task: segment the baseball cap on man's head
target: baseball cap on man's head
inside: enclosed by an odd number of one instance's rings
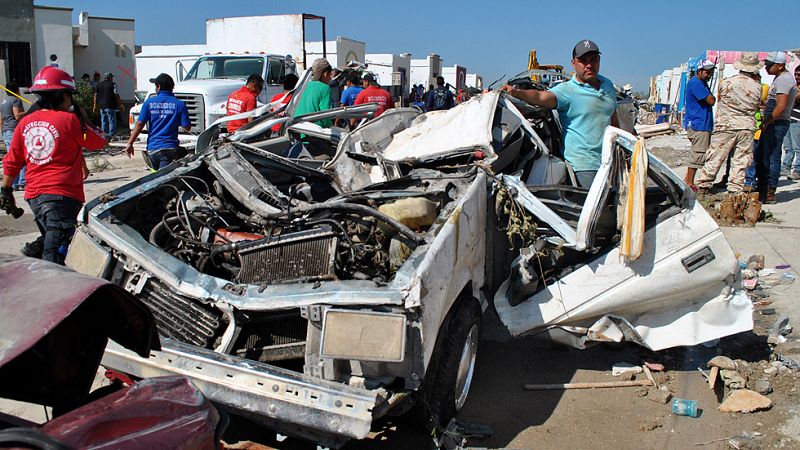
[[[175,84],[173,78],[169,75],[165,73],[160,73],[157,77],[148,79],[150,82],[160,86],[163,90],[172,90]]]
[[[590,40],[581,40],[574,47],[572,52],[573,58],[578,58],[588,53],[595,52],[599,54],[601,53],[597,44]]]
[[[106,79],[109,79],[114,77],[113,73],[109,72],[106,72],[105,75],[104,75]]]
[[[333,69],[327,59],[323,58],[317,58],[313,63],[311,71],[312,71],[312,80],[319,81],[323,73]]]
[[[768,54],[764,61],[767,63],[778,64],[786,64],[787,60],[787,56],[785,52],[781,51],[773,51]]]
[[[697,70],[702,70],[711,71],[715,69],[717,64],[707,59],[700,62],[697,66]]]
[[[365,72],[362,76],[362,80],[371,83],[376,82],[376,78],[375,78],[374,74],[373,74],[369,72]]]

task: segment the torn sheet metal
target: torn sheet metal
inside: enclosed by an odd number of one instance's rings
[[[516,176],[502,175],[503,184],[515,193],[514,198],[528,211],[536,217],[551,226],[564,240],[564,246],[578,250],[582,250],[586,247],[579,247],[577,242],[576,231],[565,221],[530,192],[520,178]]]
[[[392,161],[404,161],[468,150],[481,150],[487,153],[487,160],[495,155],[491,149],[493,121],[499,96],[499,93],[486,93],[447,111],[436,111],[427,113],[420,116],[414,126],[396,134],[391,143],[383,150],[383,158]]]

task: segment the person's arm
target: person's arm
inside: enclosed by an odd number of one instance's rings
[[[614,127],[619,128],[620,126],[618,118],[617,111],[615,110],[612,115],[610,121],[610,125]]]
[[[714,105],[716,101],[715,97],[711,94],[709,94],[704,100],[709,106],[713,106]]]
[[[95,91],[93,95],[93,112],[95,112],[96,113],[98,109],[97,106],[97,92]]]
[[[188,110],[184,102],[182,106],[180,114],[181,114],[181,125],[186,133],[191,133],[191,123]]]
[[[126,144],[125,151],[129,158],[132,158],[134,154],[134,149],[133,145],[136,140],[141,132],[144,128],[145,124],[141,121],[137,121],[132,130],[128,141]]]
[[[769,117],[765,117],[762,123],[762,127],[766,128],[769,125],[780,118],[788,106],[788,95],[780,93],[776,95],[776,105],[774,109]]]
[[[558,103],[556,95],[549,91],[527,90],[517,89],[516,87],[509,85],[505,85],[500,88],[500,90],[507,93],[513,97],[524,101],[532,105],[544,107],[550,109],[557,109]]]
[[[120,94],[115,94],[117,103],[118,105],[119,111],[123,113],[125,112],[125,108],[123,103],[119,95]]]
[[[455,106],[455,99],[453,93],[448,90],[447,92],[448,94],[448,108],[451,108]]]

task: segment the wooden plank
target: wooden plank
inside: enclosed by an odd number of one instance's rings
[[[710,371],[709,379],[708,380],[709,384],[709,388],[713,391],[715,386],[716,381],[718,378],[719,371],[719,367],[713,366]]]

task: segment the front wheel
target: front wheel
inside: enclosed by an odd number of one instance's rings
[[[476,299],[469,297],[460,299],[446,319],[438,334],[434,350],[418,400],[417,415],[428,428],[433,429],[446,427],[450,421],[464,406],[473,380],[479,339],[481,328],[481,307]]]

